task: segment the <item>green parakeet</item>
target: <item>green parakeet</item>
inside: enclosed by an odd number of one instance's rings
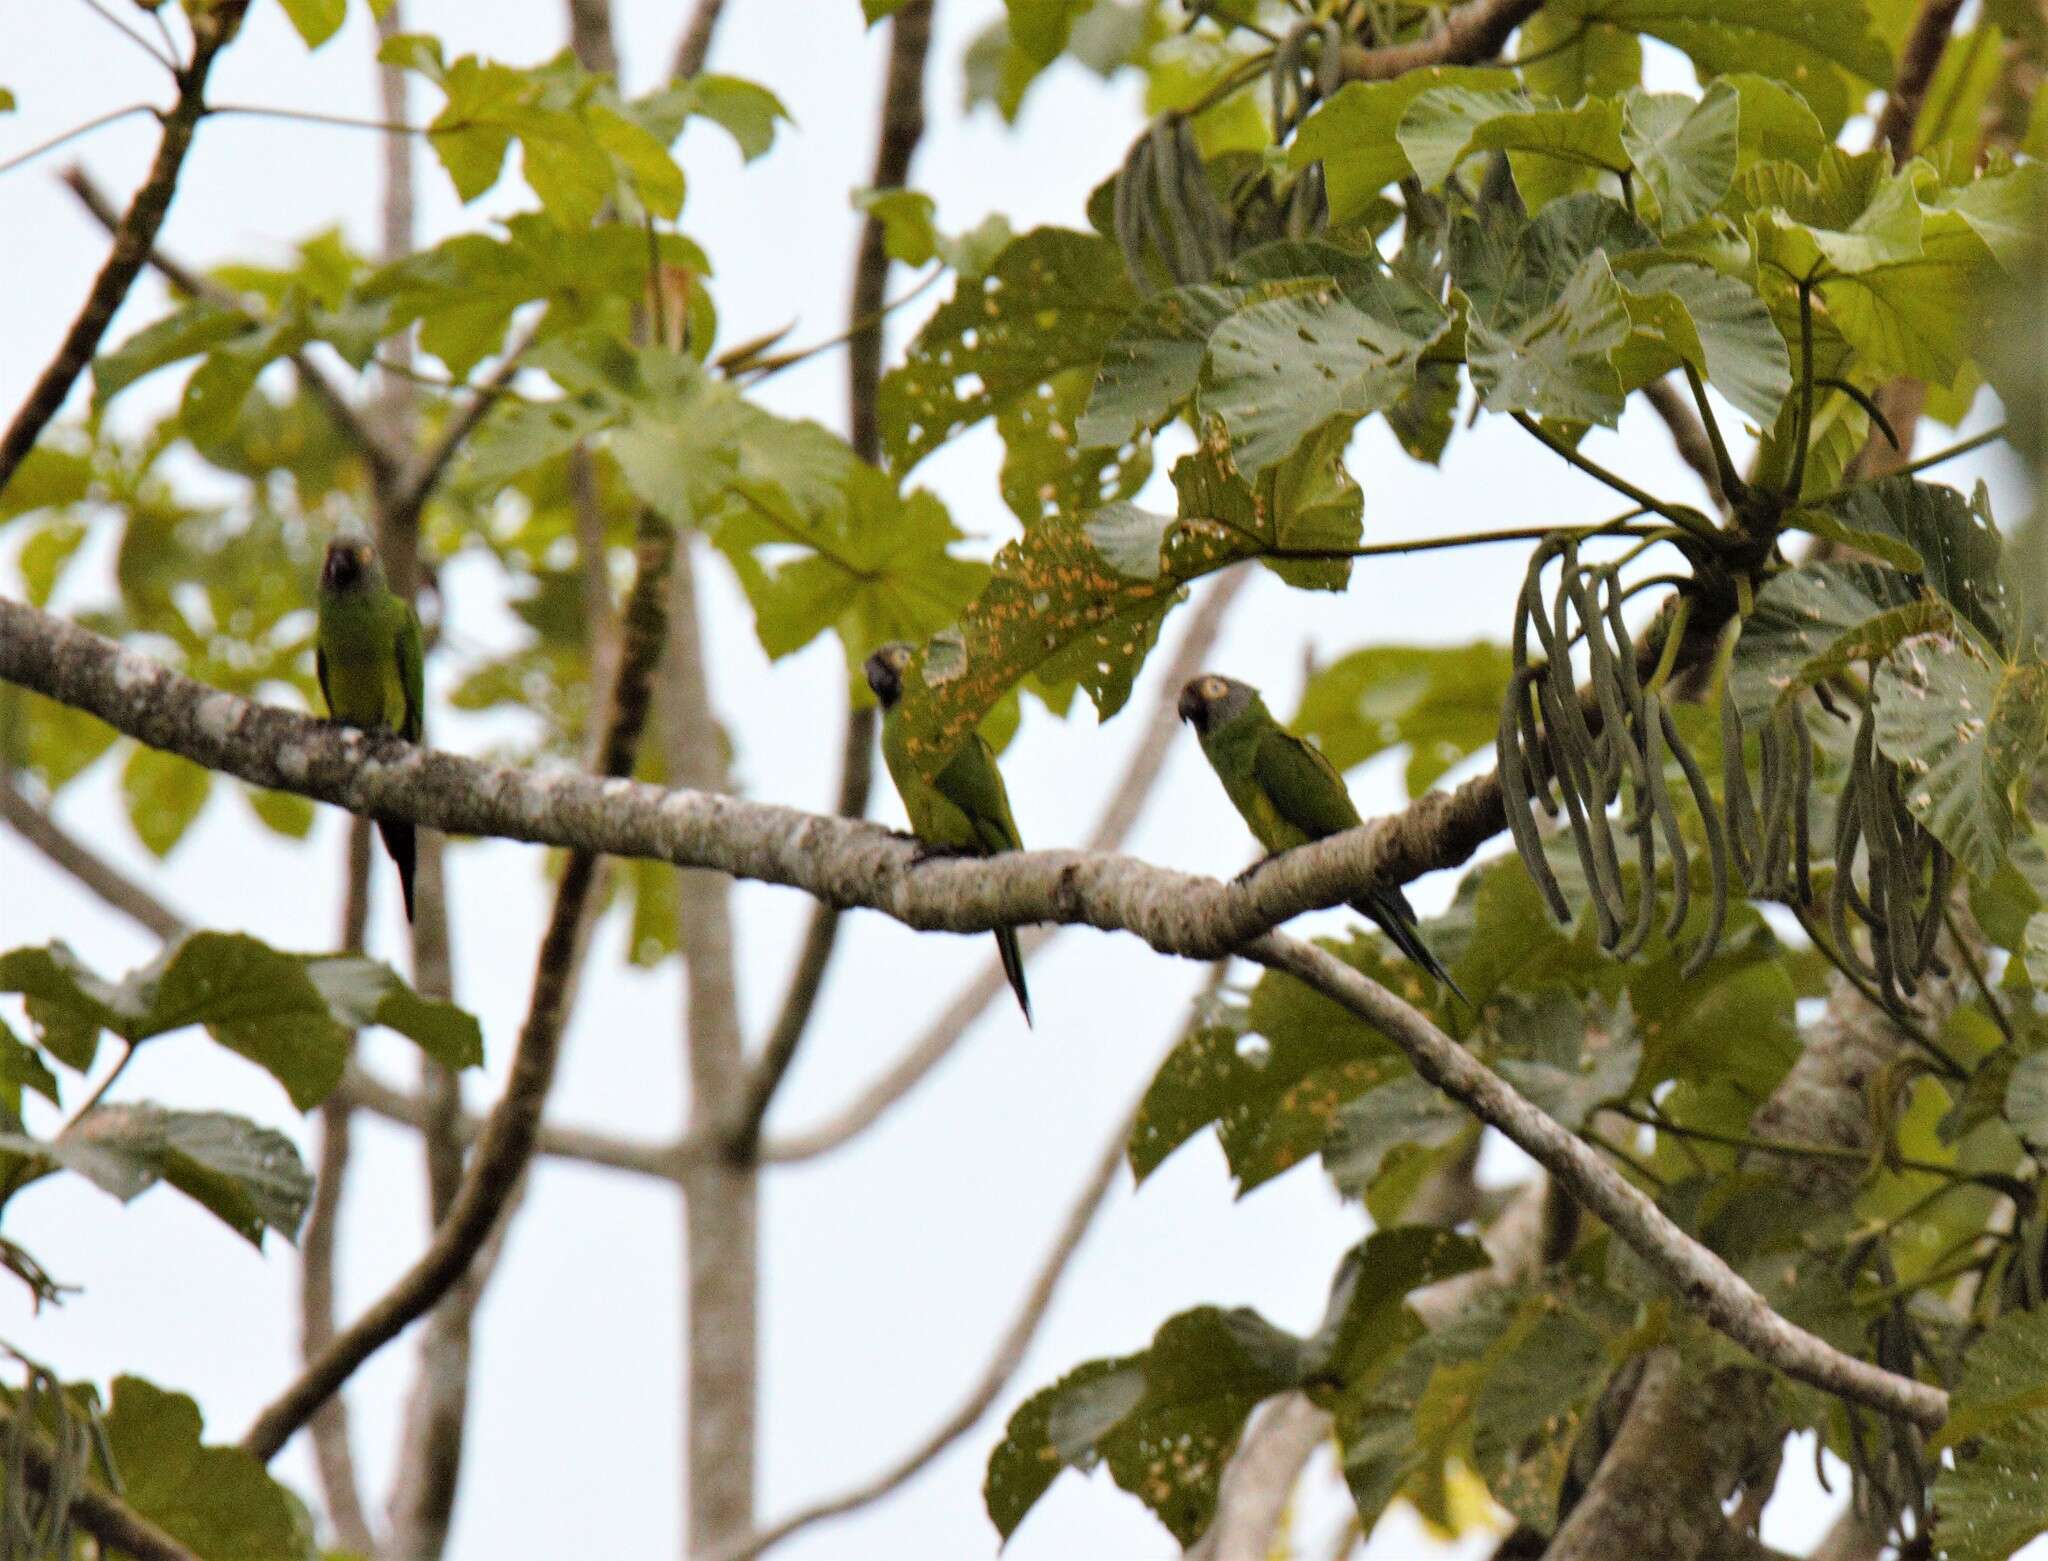
[[[975,855],[989,855],[1023,848],[1002,778],[988,743],[976,732],[932,781],[925,780],[912,760],[897,711],[903,672],[915,653],[910,645],[899,642],[882,646],[865,663],[865,675],[884,712],[881,743],[887,767],[905,807],[914,835],[933,847]],[[995,930],[1004,970],[1029,1025],[1031,1008],[1015,929],[1004,927]]]
[[[1206,673],[1187,682],[1178,701],[1178,715],[1195,727],[1203,751],[1230,798],[1266,851],[1276,853],[1359,826],[1363,822],[1337,769],[1315,746],[1279,725],[1254,687],[1226,677]],[[1372,891],[1352,904],[1373,921],[1405,956],[1464,1000],[1464,996],[1420,935],[1413,909],[1398,886]]]
[[[332,719],[371,731],[390,732],[417,744],[423,738],[423,654],[421,628],[412,606],[389,589],[380,560],[368,540],[344,535],[328,544],[319,583],[315,673]],[[414,911],[415,831],[410,821],[377,819],[377,825],[386,848],[397,867],[408,922]]]

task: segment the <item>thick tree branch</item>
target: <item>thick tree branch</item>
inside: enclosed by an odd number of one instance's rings
[[[1312,1454],[1331,1437],[1331,1416],[1299,1392],[1290,1392],[1267,1402],[1224,1471],[1212,1525],[1187,1553],[1187,1561],[1266,1561],[1276,1553],[1276,1540],[1303,1470]]]
[[[150,172],[119,223],[110,252],[61,345],[0,439],[0,490],[4,490],[25,457],[63,405],[77,379],[91,361],[108,326],[143,267],[175,193],[177,181],[204,108],[204,90],[214,62],[238,30],[247,2],[217,4],[193,17],[194,58],[177,73],[179,89],[175,105],[161,116],[163,132]]]
[[[1493,57],[1501,51],[1516,28],[1539,10],[1543,0],[1473,0],[1447,13],[1438,32],[1417,41],[1371,48],[1347,43],[1342,52],[1343,75],[1348,82],[1390,80],[1416,70],[1449,64],[1472,63]]]
[[[132,1561],[202,1561],[198,1554],[111,1495],[89,1484],[73,1493],[69,1510],[70,1522],[99,1541],[102,1554],[117,1554]],[[25,1440],[24,1477],[39,1492],[48,1492],[53,1459],[44,1437],[34,1434]],[[0,1429],[8,1428],[9,1414],[0,1411]]]
[[[979,1381],[953,1413],[910,1452],[864,1484],[803,1509],[761,1531],[711,1551],[711,1561],[748,1561],[812,1525],[873,1504],[912,1480],[980,1421],[1016,1372],[1037,1333],[1059,1285],[1122,1168],[1131,1123],[1128,1116],[1119,1122],[1087,1183],[1080,1192],[1007,1333],[999,1343]]]
[[[326,724],[206,688],[110,641],[31,608],[0,601],[0,675],[92,712],[142,740],[254,781],[374,814],[389,814],[450,831],[544,841],[592,852],[648,857],[796,887],[841,905],[867,905],[917,929],[965,932],[1041,920],[1132,932],[1160,951],[1208,961],[1234,951],[1295,974],[1378,1025],[1422,1072],[1524,1148],[1644,1257],[1706,1320],[1790,1375],[1928,1425],[1946,1415],[1946,1394],[1847,1357],[1774,1314],[1751,1287],[1584,1145],[1406,1005],[1320,949],[1265,931],[1300,910],[1353,900],[1367,883],[1400,882],[1407,864],[1448,865],[1469,855],[1471,825],[1454,811],[1472,784],[1432,807],[1435,793],[1403,814],[1285,854],[1242,883],[1228,884],[1104,854],[1041,850],[970,862],[921,858],[913,841],[876,827],[723,796],[489,766]],[[511,1114],[515,1125],[486,1133],[467,1185],[511,1133],[522,1165],[537,1133],[538,1097]],[[349,1361],[319,1390],[315,1403],[354,1367]]]
[[[242,1440],[245,1449],[267,1462],[316,1409],[372,1354],[435,1304],[461,1278],[490,1235],[532,1156],[544,1101],[553,1080],[575,947],[585,920],[597,859],[594,849],[573,851],[564,869],[537,964],[533,995],[504,1092],[487,1122],[447,1219],[438,1226],[425,1252],[386,1294],[335,1339],[259,1417]],[[602,773],[617,778],[630,773],[645,724],[653,675],[666,631],[665,594],[676,542],[673,533],[651,517],[643,517],[639,549],[639,572],[627,614],[626,648],[615,690]],[[628,784],[616,778],[593,785]]]
[[[29,799],[20,789],[12,774],[0,769],[0,816],[22,839],[108,905],[168,942],[189,931],[189,923],[142,885],[134,881],[64,829],[49,812]]]
[[[306,350],[293,348],[287,355],[304,388],[362,455],[374,490],[385,493],[398,468],[398,458],[360,414],[343,389]],[[178,292],[237,310],[244,306],[230,290],[193,271],[153,246],[146,257],[149,265]],[[109,234],[117,233],[122,216],[82,166],[72,164],[60,177],[88,212]]]
[[[1915,126],[1925,97],[1958,14],[1963,9],[1963,0],[1925,0],[1915,18],[1903,44],[1893,84],[1877,123],[1872,144],[1890,148],[1895,163],[1901,166],[1912,157]]]

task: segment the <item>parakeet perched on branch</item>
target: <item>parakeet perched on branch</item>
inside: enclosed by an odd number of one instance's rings
[[[332,719],[367,730],[389,732],[416,743],[423,737],[423,653],[421,627],[412,606],[391,591],[374,547],[362,537],[342,536],[329,543],[319,580],[315,673]],[[398,869],[405,909],[410,922],[414,910],[415,828],[409,821],[377,819],[377,825],[386,848]]]
[[[1359,826],[1363,821],[1339,772],[1317,747],[1278,724],[1253,686],[1220,675],[1205,674],[1188,681],[1181,694],[1177,713],[1195,727],[1204,753],[1232,801],[1268,853],[1276,853]],[[1373,890],[1352,905],[1370,918],[1405,956],[1464,1000],[1464,996],[1420,935],[1414,911],[1398,886]]]
[[[912,646],[899,642],[881,646],[864,664],[867,679],[883,709],[882,748],[889,772],[904,804],[914,835],[934,847],[981,856],[1023,848],[1002,778],[987,741],[973,733],[932,782],[924,779],[910,756],[897,709],[903,673],[914,655]],[[1003,967],[1028,1024],[1032,1015],[1016,930],[1006,927],[995,930]]]

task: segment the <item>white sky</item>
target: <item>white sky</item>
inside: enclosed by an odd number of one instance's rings
[[[829,1158],[769,1175],[764,1205],[761,1519],[862,1481],[924,1435],[975,1381],[1088,1167],[1178,1030],[1199,974],[1120,939],[1073,931],[1032,967],[1037,1032],[1000,1003],[943,1069],[877,1129]],[[539,1173],[482,1315],[455,1558],[674,1555],[679,1531],[679,1207],[664,1187],[552,1163]],[[1018,1399],[1083,1359],[1137,1348],[1168,1314],[1201,1301],[1254,1305],[1283,1326],[1311,1327],[1336,1258],[1365,1228],[1307,1168],[1234,1205],[1220,1153],[1205,1136],[1133,1194],[1125,1177],[1071,1272],[1014,1388],[970,1437],[896,1498],[778,1549],[781,1557],[994,1555],[978,1492],[986,1454]],[[126,1207],[63,1177],[15,1200],[7,1230],[84,1293],[34,1318],[15,1287],[0,1287],[0,1335],[75,1377],[136,1373],[199,1398],[215,1440],[234,1439],[296,1366],[296,1260],[279,1241],[261,1256],[174,1193]],[[744,172],[722,131],[695,127],[680,148],[691,187],[682,226],[711,252],[727,343],[795,322],[798,342],[838,330],[857,227],[846,194],[867,182],[882,51],[851,0],[731,0],[711,67],[765,82],[797,113],[772,155]],[[1136,85],[1062,67],[1036,89],[1018,130],[960,110],[960,56],[998,0],[941,0],[928,136],[913,173],[951,231],[999,210],[1015,225],[1081,225],[1084,194],[1117,162],[1139,124]],[[339,221],[359,247],[375,246],[380,146],[365,132],[229,117],[203,126],[162,243],[193,262],[281,257],[292,240]],[[1372,561],[1342,598],[1293,593],[1263,577],[1241,602],[1214,661],[1292,707],[1305,661],[1381,641],[1448,643],[1501,634],[1524,554],[1505,548]],[[328,811],[305,847],[272,837],[223,789],[167,865],[151,861],[126,824],[112,767],[102,764],[64,795],[61,818],[203,925],[248,930],[286,948],[331,947],[340,902],[340,818]],[[770,1125],[796,1130],[833,1112],[886,1067],[986,956],[986,940],[923,936],[863,913],[851,918],[821,1013]],[[75,154],[113,191],[133,189],[153,148],[152,124],[138,118],[0,179],[0,232],[9,236],[0,308],[0,406],[15,406],[77,307],[105,241],[53,176]],[[1618,506],[1501,419],[1459,433],[1443,473],[1413,464],[1374,426],[1353,453],[1371,539],[1599,518]],[[713,681],[748,794],[818,808],[835,783],[842,661],[829,640],[770,667],[730,581],[710,566]],[[664,1138],[684,1119],[676,970],[627,971],[615,919],[600,932],[551,1109],[556,1118]],[[21,101],[0,127],[0,159],[111,107],[169,97],[160,71],[78,2],[15,0],[0,6],[0,79]],[[503,843],[461,848],[451,863],[459,999],[483,1018],[493,1082],[470,1080],[472,1104],[489,1100],[522,1013],[544,906],[538,852]],[[1141,722],[1032,718],[1004,761],[1026,840],[1051,846],[1083,837]],[[262,3],[215,75],[214,100],[376,113],[367,12],[310,59],[274,4]],[[409,1262],[424,1236],[422,1179],[409,1136],[362,1118],[344,1240],[342,1311],[351,1316]],[[152,955],[149,938],[0,836],[0,949],[63,937],[95,968],[116,973]],[[1020,1530],[1010,1556],[1140,1561],[1177,1553],[1166,1532],[1104,1477],[1064,1476]],[[190,1034],[150,1047],[117,1094],[240,1111],[290,1131],[311,1158],[312,1132],[266,1076]],[[1249,842],[1188,740],[1129,849],[1187,869],[1230,874],[1249,860]],[[407,0],[408,25],[517,64],[550,56],[564,41],[560,0]],[[807,903],[784,890],[744,885],[735,895],[746,1019],[756,1032],[779,993]],[[381,1502],[412,1358],[409,1338],[379,1354],[351,1383],[359,1459],[373,1508]],[[966,531],[994,545],[1011,525],[995,488],[996,440],[984,429],[921,468]],[[1697,494],[1656,422],[1638,411],[1590,448],[1661,492]],[[655,85],[688,6],[617,0],[628,90]],[[445,577],[457,643],[503,645],[510,630],[487,571],[463,566]],[[843,426],[843,359],[835,354],[768,385],[774,407]],[[423,154],[423,227],[428,240],[532,203],[514,180],[465,212]],[[1825,1526],[1831,1504],[1795,1453],[1765,1538],[1796,1549]],[[1301,1543],[1320,1555],[1345,1508],[1327,1475],[1302,1508]],[[1398,768],[1379,763],[1353,780],[1368,811],[1399,804]],[[497,729],[437,711],[436,742],[474,751]],[[1397,1517],[1372,1548],[1381,1559],[1438,1552]],[[156,284],[142,285],[107,339],[117,342],[163,307]],[[373,950],[404,965],[386,877]],[[1945,476],[2011,494],[2004,469],[1960,461]],[[304,1491],[314,1484],[302,1440],[274,1466]],[[134,393],[129,416],[175,391],[173,374]],[[411,1065],[388,1037],[369,1048],[387,1074]],[[1141,717],[1158,697],[1155,673],[1129,707]],[[1447,877],[1417,892],[1432,907],[1449,895]]]

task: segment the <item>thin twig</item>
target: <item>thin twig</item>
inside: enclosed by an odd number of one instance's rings
[[[1112,1188],[1123,1165],[1131,1122],[1121,1118],[1094,1170],[1072,1207],[1007,1333],[998,1344],[981,1377],[959,1406],[914,1448],[871,1479],[840,1494],[804,1508],[754,1534],[711,1550],[710,1561],[747,1561],[813,1525],[874,1503],[913,1479],[980,1421],[1016,1372],[1037,1333],[1063,1277]]]
[[[174,106],[162,116],[162,135],[149,173],[117,227],[112,247],[54,358],[46,366],[0,440],[0,491],[4,491],[19,465],[63,405],[77,379],[91,361],[108,326],[141,271],[169,207],[199,119],[205,111],[204,90],[215,60],[238,29],[242,7],[223,5],[194,17],[195,49],[192,63],[179,74],[179,94]]]
[[[702,71],[708,58],[726,0],[699,0],[690,22],[680,41],[671,69],[671,78],[677,80],[689,80]]]
[[[20,837],[102,901],[168,942],[181,936],[191,928],[186,919],[65,830],[47,810],[34,804],[19,788],[12,774],[0,769],[0,820],[4,820]]]
[[[98,129],[137,114],[157,112],[151,104],[137,103],[109,111],[54,135],[19,153],[0,162],[0,176],[10,172]]]
[[[100,4],[98,0],[82,0],[83,4],[104,22],[127,38],[161,67],[175,76],[179,68],[176,59],[158,49],[155,44]]]
[[[425,1252],[387,1292],[329,1345],[257,1419],[243,1438],[242,1447],[266,1463],[307,1419],[365,1360],[426,1311],[460,1279],[490,1235],[531,1158],[560,1047],[573,949],[586,916],[598,857],[594,850],[573,851],[564,868],[536,967],[532,999],[503,1095],[486,1123],[448,1216],[436,1230]],[[676,543],[673,532],[650,515],[642,515],[639,570],[627,615],[626,647],[616,684],[602,775],[630,775],[646,720],[653,676],[666,632],[666,589]]]
[[[294,349],[287,356],[306,391],[360,452],[368,469],[373,489],[382,493],[398,466],[394,455],[353,405],[346,393],[305,349]],[[230,291],[152,246],[147,263],[179,293],[245,312],[243,302]],[[92,217],[111,233],[115,231],[120,220],[110,201],[82,166],[72,165],[60,177]]]

